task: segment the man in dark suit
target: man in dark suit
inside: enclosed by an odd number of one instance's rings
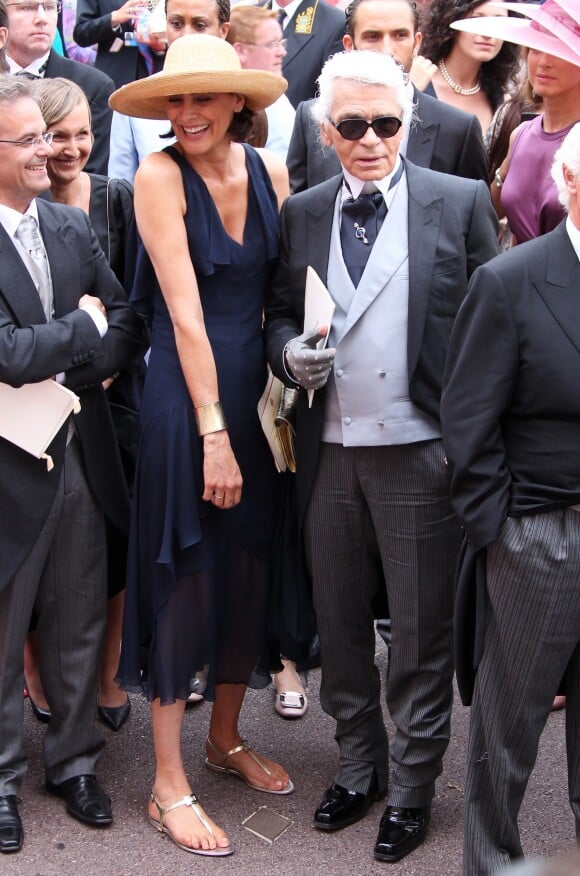
[[[325,60],[333,54],[342,50],[342,38],[344,33],[345,17],[343,12],[323,0],[273,0],[265,4],[276,11],[283,30],[283,36],[286,41],[286,55],[283,62],[282,74],[288,81],[288,89],[286,95],[294,107],[316,95],[316,82]]]
[[[305,392],[300,392],[297,415],[297,506],[307,568],[311,578],[321,649],[321,704],[335,719],[340,761],[336,777],[315,813],[314,827],[335,831],[364,817],[372,801],[388,792],[389,746],[381,710],[379,676],[374,660],[373,602],[379,586],[387,593],[392,623],[392,644],[386,700],[397,730],[390,750],[392,782],[374,853],[378,860],[396,861],[415,849],[425,838],[436,781],[449,738],[453,672],[452,643],[453,576],[460,531],[450,507],[439,422],[439,399],[448,339],[453,320],[473,269],[497,253],[496,222],[486,185],[421,169],[399,157],[399,145],[413,108],[399,66],[386,54],[362,51],[337,54],[323,67],[316,110],[324,143],[337,151],[344,174],[288,199],[281,213],[281,261],[266,309],[267,354],[274,373],[287,384],[316,389],[311,409]],[[313,326],[304,326],[305,275],[310,264],[327,286],[335,306],[327,351],[312,350]],[[367,573],[368,557],[380,557],[381,580]]]
[[[517,820],[524,792],[536,759],[539,739],[558,689],[567,694],[566,729],[570,801],[580,841],[580,395],[580,124],[575,125],[555,157],[552,173],[569,216],[551,233],[516,247],[476,271],[452,332],[442,405],[443,436],[451,477],[451,498],[472,550],[484,561],[483,597],[476,612],[476,624],[483,629],[483,645],[474,682],[465,801],[464,874],[483,876],[498,872],[523,855]],[[457,667],[465,674],[474,670],[470,665]]]
[[[402,144],[402,154],[418,165],[442,172],[473,179],[487,180],[487,162],[479,123],[476,117],[463,112],[417,90],[408,84],[416,110],[416,118]],[[347,9],[346,31],[343,42],[346,51],[365,49],[391,54],[408,75],[421,43],[417,9],[410,0],[355,0]],[[287,159],[291,190],[296,193],[330,178],[341,171],[336,153],[321,145],[319,128],[310,111],[312,101],[307,101],[298,107]]]
[[[112,113],[108,105],[108,99],[114,90],[114,83],[108,76],[88,65],[64,58],[51,48],[55,36],[60,0],[49,0],[45,3],[21,1],[7,4],[9,23],[9,41],[7,59],[11,73],[17,75],[25,74],[30,78],[45,76],[50,78],[64,77],[78,84],[86,94],[91,108],[94,143],[89,160],[85,169],[89,172],[107,174],[109,154],[109,143]]]
[[[0,709],[0,853],[19,851],[23,834],[17,800],[27,764],[23,746],[23,647],[33,607],[39,612],[38,639],[42,682],[52,715],[43,743],[47,790],[66,800],[68,814],[83,822],[100,827],[112,823],[111,802],[95,780],[96,765],[105,741],[95,727],[98,670],[106,616],[106,560],[105,517],[119,530],[128,528],[128,495],[102,382],[142,355],[144,340],[141,324],[109,266],[84,212],[35,198],[50,185],[45,165],[51,150],[40,110],[30,93],[29,80],[3,76],[0,85],[0,382],[16,387],[55,378],[80,396],[81,412],[62,427],[48,449],[54,468],[0,437]]]

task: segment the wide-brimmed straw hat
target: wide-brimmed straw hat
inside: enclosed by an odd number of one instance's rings
[[[497,4],[502,8],[525,15],[527,20],[504,16],[482,17],[458,20],[450,25],[454,29],[510,42],[550,54],[580,67],[580,0],[547,0],[542,5],[514,2],[502,2]]]
[[[250,110],[257,111],[269,106],[287,90],[287,81],[280,75],[265,71],[242,69],[239,58],[233,46],[218,37],[207,35],[188,35],[175,40],[168,48],[162,72],[124,85],[109,97],[110,108],[129,116],[151,119],[166,119],[166,98],[172,95],[189,94],[232,93],[243,95]]]

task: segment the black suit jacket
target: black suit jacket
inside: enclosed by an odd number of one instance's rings
[[[108,264],[87,218],[81,210],[38,200],[39,222],[50,265],[54,292],[55,319],[47,324],[37,290],[11,239],[0,225],[0,381],[16,387],[65,372],[67,385],[81,397],[81,412],[74,418],[86,473],[94,494],[106,516],[117,529],[126,530],[128,523],[128,496],[107,402],[101,381],[141,358],[146,347],[145,331]],[[49,447],[55,468],[48,473],[46,464],[0,438],[0,549],[0,589],[11,580],[31,549],[51,507],[63,465],[67,432],[65,424]],[[109,329],[102,340],[90,316],[78,308],[78,299],[86,293],[100,297],[106,307]]]
[[[451,499],[466,535],[458,566],[455,618],[455,654],[458,683],[463,703],[469,706],[484,637],[486,603],[485,548],[496,540],[507,517],[580,503],[580,264],[562,222],[553,232],[510,250],[476,271],[454,327],[449,350],[441,410],[444,443],[451,477]]]
[[[94,143],[89,160],[85,169],[89,172],[106,174],[108,166],[110,132],[112,116],[112,112],[108,104],[108,99],[115,89],[113,81],[102,72],[89,65],[66,58],[51,50],[45,72],[45,76],[50,78],[63,77],[75,82],[86,93],[91,108]]]
[[[447,346],[456,312],[466,292],[469,279],[474,270],[497,253],[496,221],[487,186],[483,183],[448,176],[418,167],[406,161],[409,196],[408,232],[409,236],[409,284],[408,355],[409,390],[412,401],[437,422]],[[281,251],[280,262],[266,308],[266,339],[269,362],[276,376],[290,384],[283,366],[283,352],[286,342],[303,331],[305,275],[309,264],[326,283],[331,233],[335,202],[342,179],[337,177],[286,200],[281,213]],[[305,391],[300,390],[296,428],[298,514],[302,521],[315,474],[324,415],[325,393],[323,389],[316,392],[312,408],[308,409]]]
[[[73,34],[74,40],[81,46],[90,46],[97,43],[97,54],[94,66],[109,76],[114,82],[116,88],[148,75],[146,63],[137,46],[124,46],[117,52],[109,51],[116,38],[123,40],[125,32],[133,32],[133,24],[130,20],[114,30],[111,24],[111,13],[119,8],[121,4],[118,0],[78,0],[76,22]],[[155,73],[162,65],[162,60],[154,55]]]
[[[322,0],[303,0],[293,18],[284,29],[284,37],[287,41],[286,49],[287,53],[283,61],[282,72],[288,83],[287,97],[295,108],[302,101],[314,97],[317,92],[316,81],[326,60],[332,55],[343,50],[342,39],[345,27],[345,16],[343,12]]]
[[[479,270],[473,278],[467,299],[459,314],[451,340],[442,407],[443,429],[450,470],[452,497],[455,509],[475,551],[495,541],[506,517],[580,503],[580,264],[562,222],[553,232],[514,248]]]
[[[417,119],[412,125],[407,146],[407,158],[415,164],[445,173],[472,179],[479,179],[488,182],[487,160],[479,123],[475,116],[465,113],[415,89],[414,94]],[[289,172],[291,190],[296,193],[324,181],[341,172],[340,163],[333,149],[322,147],[319,126],[311,116],[310,107],[313,101],[307,101],[298,107],[286,161]]]

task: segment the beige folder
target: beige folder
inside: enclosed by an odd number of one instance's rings
[[[53,467],[53,460],[46,451],[52,441],[69,416],[80,411],[80,400],[76,394],[51,378],[37,383],[32,383],[16,388],[0,382],[0,436],[37,458],[45,460],[49,472]]]

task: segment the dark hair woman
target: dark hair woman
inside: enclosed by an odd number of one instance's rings
[[[264,686],[270,682],[267,614],[276,495],[276,472],[255,411],[266,380],[262,319],[265,294],[278,253],[278,208],[289,189],[286,167],[275,155],[236,142],[252,119],[252,113],[272,104],[286,89],[283,77],[262,70],[243,70],[234,48],[216,36],[193,35],[174,40],[168,49],[163,72],[124,86],[110,98],[112,109],[137,117],[169,120],[177,143],[144,159],[135,178],[135,212],[143,245],[134,288],[134,305],[152,316],[151,351],[141,406],[141,435],[134,490],[123,642],[119,675],[124,688],[144,688],[151,704],[156,773],[148,810],[151,823],[188,853],[225,856],[233,851],[224,832],[209,820],[192,793],[183,763],[179,738],[192,676],[206,669],[205,699],[214,700],[206,746],[206,766],[214,772],[239,778],[256,791],[285,795],[294,789],[283,767],[256,753],[240,737],[238,721],[247,685]]]
[[[478,117],[484,134],[491,121],[494,112],[503,101],[510,86],[515,86],[520,65],[520,51],[518,47],[500,40],[467,33],[460,33],[450,28],[451,24],[459,19],[495,16],[501,12],[498,5],[480,0],[434,0],[426,16],[420,53],[432,61],[438,68],[432,79],[432,85],[438,98]]]

